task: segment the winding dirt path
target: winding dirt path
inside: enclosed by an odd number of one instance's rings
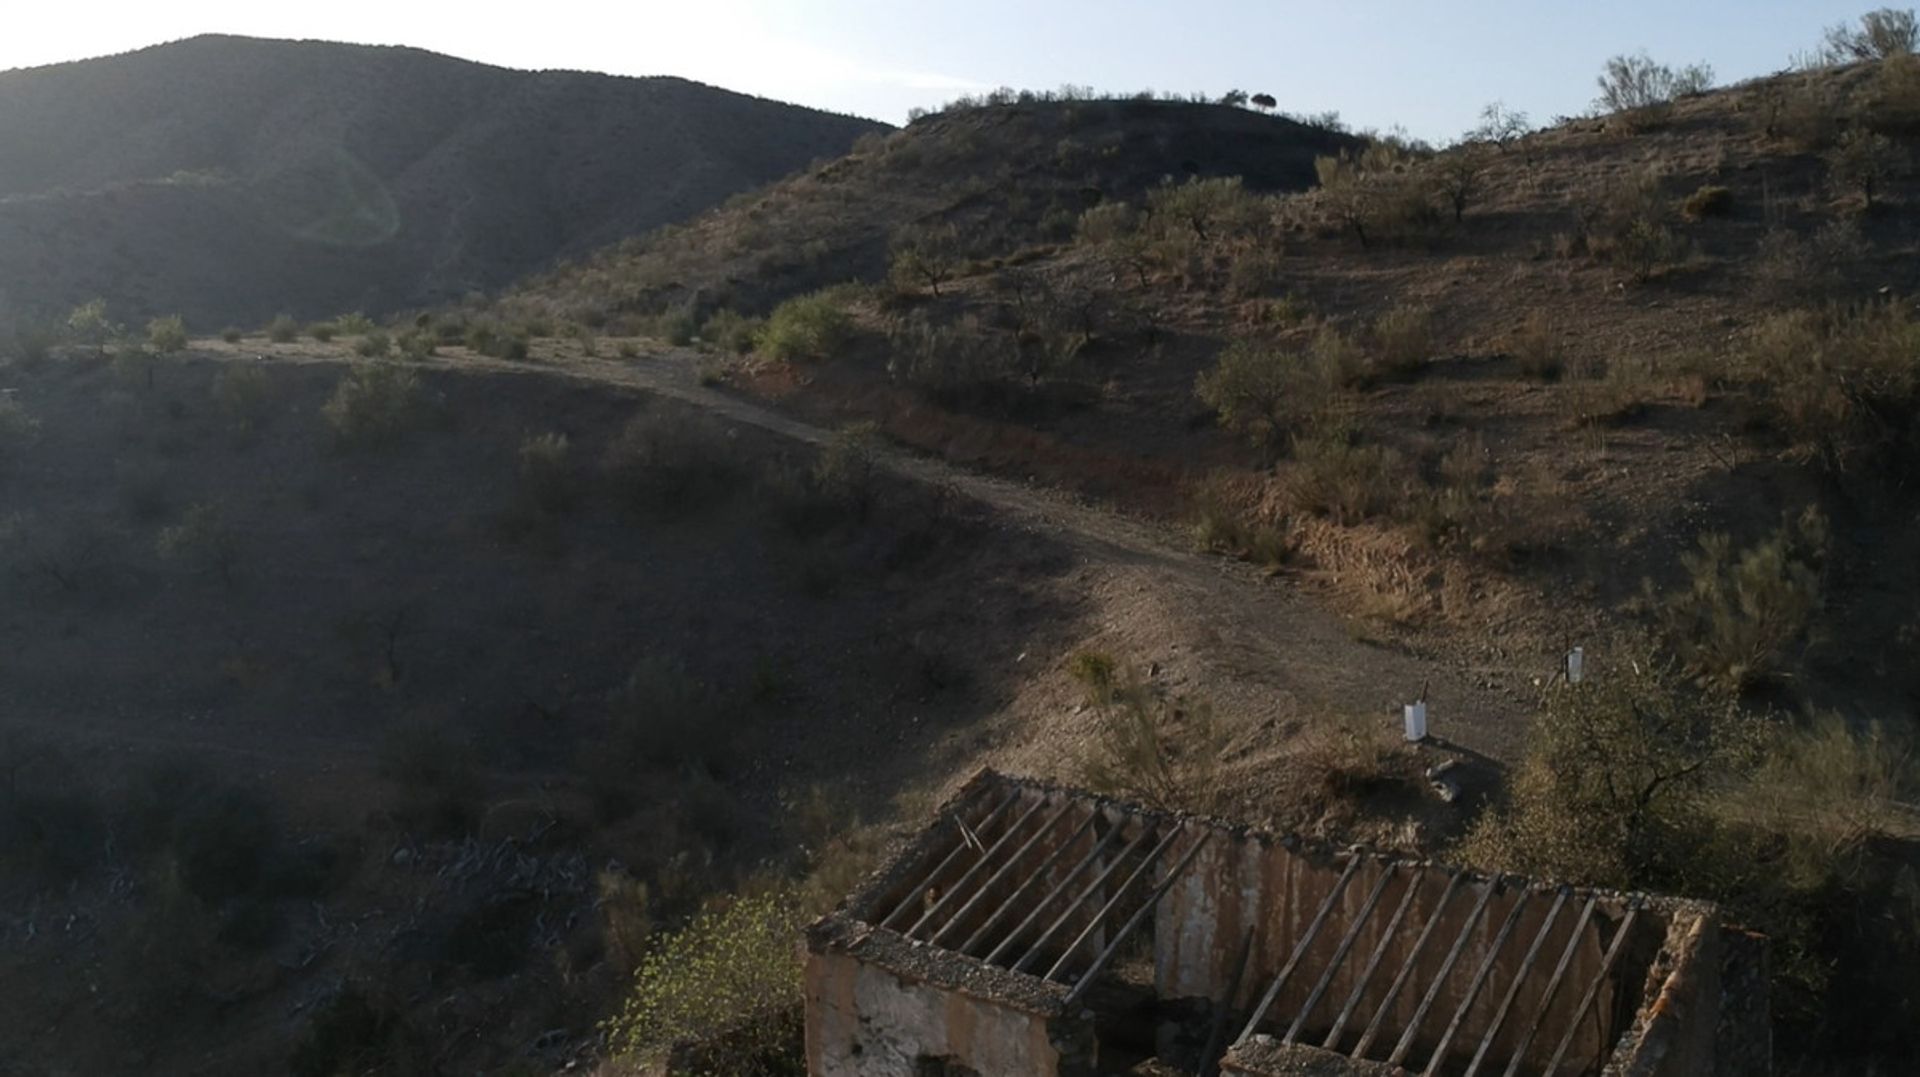
[[[919,482],[943,484],[998,511],[1010,524],[1035,529],[1065,543],[1093,566],[1142,581],[1155,592],[1151,608],[1162,613],[1208,674],[1228,683],[1209,683],[1205,693],[1242,713],[1302,713],[1314,711],[1377,716],[1386,722],[1425,685],[1430,703],[1430,731],[1452,746],[1499,761],[1517,760],[1528,715],[1528,670],[1479,668],[1357,639],[1349,623],[1324,608],[1302,588],[1237,561],[1195,552],[1168,526],[1124,516],[1052,489],[969,471],[932,457],[889,448],[881,452],[884,467]],[[640,390],[693,405],[724,419],[811,444],[824,444],[834,433],[739,396],[698,384],[695,352],[658,347],[634,359],[592,358],[576,354],[526,363],[463,355],[428,359],[427,366],[531,377],[558,377]],[[341,348],[278,346],[267,361],[342,362],[349,358]],[[209,341],[205,354],[231,358],[260,354]]]

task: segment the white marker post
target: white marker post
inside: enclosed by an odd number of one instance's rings
[[[1427,734],[1427,707],[1425,699],[1404,705],[1405,738],[1409,742],[1419,742],[1424,740]]]
[[[1584,648],[1576,646],[1569,651],[1565,658],[1565,670],[1569,684],[1581,684],[1584,678]]]

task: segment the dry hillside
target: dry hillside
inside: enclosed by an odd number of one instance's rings
[[[0,297],[18,313],[55,315],[99,295],[131,318],[175,313],[208,330],[225,323],[259,324],[282,310],[308,319],[360,308],[377,314],[497,286],[549,263],[685,217],[824,157],[837,156],[878,124],[735,94],[677,79],[506,70],[411,49],[204,36],[113,57],[0,73],[0,237]]]
[[[1196,545],[1266,566],[1349,616],[1355,638],[1484,675],[1486,685],[1530,667],[1543,685],[1569,646],[1682,687],[1619,713],[1646,716],[1678,700],[1746,716],[1739,736],[1813,735],[1833,720],[1855,731],[1756,771],[1727,757],[1729,771],[1781,787],[1775,805],[1856,795],[1855,808],[1797,807],[1770,833],[1750,806],[1712,815],[1706,784],[1669,800],[1672,820],[1722,820],[1648,839],[1635,806],[1617,854],[1553,843],[1522,824],[1604,811],[1597,800],[1527,815],[1555,785],[1605,773],[1545,724],[1511,826],[1466,852],[1537,873],[1720,895],[1782,941],[1775,1000],[1787,1056],[1888,1058],[1908,1048],[1872,998],[1911,1014],[1916,987],[1897,954],[1920,944],[1914,909],[1910,741],[1919,688],[1920,575],[1902,552],[1920,541],[1911,477],[1920,460],[1915,139],[1920,133],[1920,60],[1898,56],[1790,73],[1533,130],[1485,130],[1441,152],[1377,137],[1362,145],[1322,132],[1313,189],[1296,193],[1274,172],[1174,168],[1151,150],[1129,171],[1117,149],[1099,167],[1149,183],[1082,183],[1086,145],[1152,147],[1154,108],[1180,109],[1195,127],[1227,109],[1139,102],[1007,101],[925,119],[826,168],[514,289],[493,305],[446,312],[445,324],[553,324],[592,349],[596,333],[647,329],[705,350],[684,353],[705,377],[821,425],[872,420],[898,442],[973,468],[1068,489],[1120,510],[1190,527]],[[954,160],[1008,161],[991,180],[948,183]]]

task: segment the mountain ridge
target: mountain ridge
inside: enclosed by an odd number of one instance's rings
[[[11,305],[49,315],[98,293],[131,317],[179,311],[195,323],[259,321],[283,309],[311,318],[339,312],[341,304],[384,312],[497,286],[572,252],[589,250],[686,216],[824,156],[836,156],[880,123],[765,101],[680,79],[511,70],[416,49],[204,35],[111,57],[0,73],[0,144],[34,148],[0,160],[0,276],[16,283]],[[226,223],[210,232],[178,227],[182,216]]]

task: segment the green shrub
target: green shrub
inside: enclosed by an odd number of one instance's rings
[[[620,1015],[607,1023],[608,1043],[615,1058],[629,1064],[660,1065],[677,1052],[691,1053],[678,1070],[701,1077],[782,1077],[805,1068],[799,1057],[802,961],[798,935],[807,917],[790,891],[779,889],[758,896],[738,897],[696,917],[681,930],[662,935],[635,972],[633,986]]]
[[[1097,245],[1115,242],[1133,233],[1138,228],[1139,212],[1126,202],[1112,201],[1093,206],[1082,213],[1076,227],[1076,236],[1080,243]]]
[[[690,310],[678,309],[661,314],[653,319],[651,333],[671,346],[683,347],[692,343],[697,333],[698,323]]]
[[[1200,482],[1190,494],[1191,532],[1196,547],[1203,551],[1231,556],[1276,570],[1292,562],[1297,554],[1297,543],[1284,524],[1266,520],[1232,489],[1231,476],[1217,473]]]
[[[882,439],[878,426],[871,422],[859,422],[840,428],[820,451],[812,469],[813,483],[822,496],[845,507],[858,519],[866,518],[878,496],[880,485],[880,447]]]
[[[998,401],[1022,376],[1012,339],[987,327],[971,315],[956,322],[942,323],[922,312],[916,312],[888,327],[888,374],[895,382],[912,388],[949,407],[975,406]]]
[[[586,773],[599,811],[607,818],[619,818],[634,809],[638,789],[635,776],[721,771],[733,761],[739,737],[715,738],[713,731],[740,720],[726,701],[677,660],[650,654],[638,661],[621,687],[611,695],[605,732],[584,749],[580,767]]]
[[[1734,201],[1731,189],[1721,185],[1703,185],[1695,190],[1683,203],[1682,211],[1688,219],[1697,220],[1707,217],[1726,216],[1732,212]]]
[[[1379,376],[1391,379],[1402,379],[1416,375],[1431,357],[1434,345],[1431,308],[1401,303],[1380,316],[1372,326],[1373,369]]]
[[[1905,171],[1908,161],[1906,152],[1885,135],[1851,128],[1843,134],[1826,156],[1831,180],[1839,191],[1859,192],[1866,208],[1873,208],[1875,195],[1887,181]]]
[[[744,355],[753,350],[756,336],[759,332],[762,324],[761,320],[744,315],[728,308],[720,308],[710,313],[700,330],[701,339],[725,354]]]
[[[95,298],[71,310],[66,320],[66,328],[70,339],[81,346],[92,347],[98,356],[104,356],[108,344],[123,334],[122,327],[109,318],[106,300]]]
[[[1617,55],[1609,59],[1597,81],[1600,92],[1594,103],[1596,109],[1609,114],[1623,114],[1633,126],[1646,126],[1664,119],[1666,107],[1676,98],[1702,92],[1712,87],[1713,75],[1711,67],[1703,63],[1676,70],[1653,61],[1645,52],[1634,55]]]
[[[244,331],[236,327],[227,327],[220,332],[221,339],[228,344],[238,344],[244,337]]]
[[[1365,250],[1375,242],[1423,242],[1437,235],[1446,226],[1446,217],[1439,204],[1436,177],[1427,169],[1415,168],[1414,156],[1392,142],[1376,141],[1358,154],[1345,150],[1336,155],[1315,157],[1315,167],[1320,186],[1315,205],[1335,224],[1351,232]]]
[[[147,326],[147,347],[160,356],[172,356],[188,347],[189,337],[182,318],[177,314],[151,320]]]
[[[1920,44],[1920,23],[1911,9],[1882,8],[1867,13],[1860,18],[1857,26],[1842,23],[1826,29],[1823,58],[1834,63],[1868,60],[1883,60],[1911,56]]]
[[[1103,707],[1111,703],[1117,684],[1119,665],[1109,653],[1087,650],[1074,652],[1067,664],[1067,672],[1085,690],[1089,705]]]
[[[1818,458],[1835,470],[1845,470],[1855,459],[1883,457],[1894,465],[1911,456],[1916,406],[1920,406],[1920,322],[1907,304],[1892,301],[1820,312],[1792,312],[1771,317],[1754,328],[1745,347],[1730,356],[1723,377],[1746,388],[1760,419],[1783,435],[1797,455]]]
[[[1730,689],[1744,689],[1791,673],[1799,652],[1807,643],[1823,604],[1823,577],[1829,538],[1826,520],[1816,509],[1811,508],[1750,548],[1735,551],[1727,534],[1703,535],[1698,552],[1680,557],[1690,580],[1685,590],[1657,599],[1661,618],[1674,649],[1693,671]]]
[[[1328,328],[1306,352],[1289,350],[1247,337],[1229,343],[1214,367],[1202,374],[1196,382],[1196,396],[1219,414],[1221,422],[1272,455],[1295,433],[1319,429],[1335,419],[1342,388],[1354,380],[1363,359],[1349,339]]]
[[[1844,293],[1849,279],[1871,252],[1857,222],[1849,219],[1831,221],[1810,235],[1777,228],[1769,231],[1760,243],[1752,265],[1752,275],[1766,298],[1776,303],[1796,305],[1832,299]]]
[[[617,494],[635,508],[684,510],[712,502],[732,492],[739,485],[740,469],[734,445],[724,429],[706,414],[674,408],[655,407],[632,418],[607,448],[601,468]]]
[[[1404,459],[1389,447],[1370,444],[1356,445],[1337,435],[1294,439],[1292,466],[1285,475],[1290,502],[1307,511],[1327,516],[1346,526],[1392,511],[1404,494],[1411,474]]]
[[[958,232],[951,224],[933,224],[901,230],[893,238],[889,272],[896,286],[904,290],[924,284],[935,298],[940,296],[940,285],[954,276],[962,260],[962,250]]]
[[[366,358],[384,358],[392,353],[392,340],[385,330],[374,328],[359,337],[354,346],[356,355]]]
[[[1848,129],[1863,127],[1870,132],[1893,136],[1910,136],[1920,131],[1920,56],[1898,56],[1877,64],[1854,112],[1857,124]]]
[[[1203,244],[1234,237],[1258,237],[1269,221],[1269,205],[1257,195],[1245,189],[1238,177],[1201,178],[1193,177],[1183,183],[1165,183],[1152,189],[1148,196],[1148,214],[1155,228],[1189,233],[1192,238]]]
[[[1096,728],[1079,761],[1083,781],[1095,791],[1125,796],[1165,810],[1210,810],[1217,806],[1221,787],[1217,770],[1230,732],[1208,701],[1167,696],[1130,669],[1116,683],[1109,669],[1105,703],[1095,709]]]
[[[329,343],[334,340],[339,331],[337,326],[330,322],[317,322],[310,325],[307,331],[309,336],[318,343]]]
[[[1700,844],[1699,823],[1708,817],[1712,794],[1725,782],[1744,773],[1756,752],[1757,727],[1722,698],[1680,683],[1657,659],[1594,671],[1580,684],[1551,689],[1531,730],[1525,758],[1513,782],[1508,806],[1481,817],[1462,844],[1464,859],[1478,865],[1579,884],[1631,888],[1673,878]]]
[[[270,411],[270,388],[266,372],[257,366],[249,364],[228,364],[214,376],[210,392],[216,409],[231,428],[240,433],[250,432],[262,424]]]
[[[395,341],[402,356],[410,360],[423,361],[436,355],[440,340],[437,332],[430,327],[416,327],[402,332]]]
[[[351,446],[376,445],[390,442],[412,429],[418,414],[419,379],[411,370],[390,364],[364,363],[355,366],[340,382],[320,411],[341,444]]]
[[[784,361],[828,359],[852,337],[853,321],[835,297],[822,291],[784,301],[774,310],[757,336],[756,349],[772,358]]]
[[[275,343],[290,343],[296,340],[299,334],[299,325],[291,316],[283,314],[275,317],[268,323],[265,329],[265,333],[269,340]]]
[[[351,336],[364,336],[374,331],[377,327],[373,321],[360,312],[352,312],[335,318],[333,323],[340,335]]]

